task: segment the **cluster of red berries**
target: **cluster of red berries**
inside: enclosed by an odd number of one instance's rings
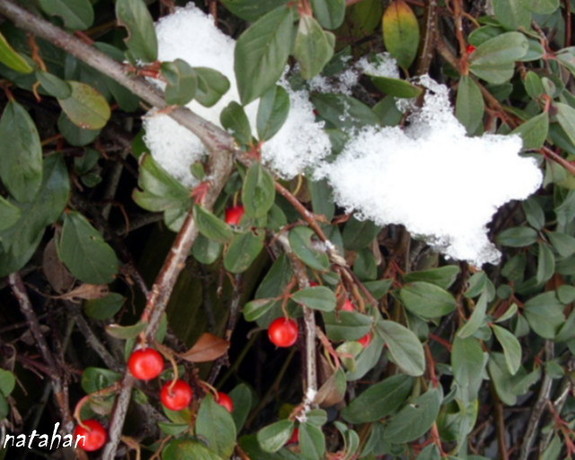
[[[164,360],[161,354],[153,348],[147,347],[135,350],[131,355],[128,361],[128,367],[132,375],[137,379],[147,381],[158,377],[164,369]],[[193,399],[194,393],[192,388],[185,380],[177,379],[163,384],[160,393],[161,402],[168,410],[179,411],[189,406]],[[84,451],[95,451],[104,446],[108,437],[106,428],[96,419],[87,419],[77,426],[74,432],[75,439],[79,436],[84,437],[78,444]],[[215,401],[231,413],[234,408],[234,402],[228,394],[221,392],[216,392]]]

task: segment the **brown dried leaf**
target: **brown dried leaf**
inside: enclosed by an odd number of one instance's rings
[[[75,279],[60,260],[57,253],[56,242],[56,238],[52,238],[45,247],[43,254],[42,265],[42,269],[49,283],[57,293],[62,293],[72,288],[75,281]]]
[[[94,284],[82,284],[71,291],[61,295],[52,297],[52,298],[76,301],[81,299],[85,300],[96,299],[104,297],[109,294],[109,289],[108,285],[104,284],[100,285]]]
[[[194,363],[214,361],[226,353],[230,345],[230,343],[222,338],[210,333],[203,333],[191,349],[179,355],[181,358]]]

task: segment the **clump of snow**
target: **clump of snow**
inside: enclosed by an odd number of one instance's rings
[[[399,78],[400,76],[396,60],[387,51],[376,55],[370,60],[366,57],[361,58],[346,70],[332,77],[328,77],[319,75],[308,81],[309,90],[325,93],[336,93],[348,95],[352,95],[352,88],[358,84],[359,79],[362,74],[392,78]]]
[[[191,3],[184,8],[177,9],[175,13],[161,19],[156,25],[159,49],[158,60],[169,61],[179,58],[185,60],[191,67],[206,67],[214,69],[225,75],[230,80],[230,89],[214,106],[207,108],[193,100],[186,106],[200,116],[221,127],[219,119],[221,111],[232,101],[240,101],[234,73],[234,53],[235,41],[219,30],[214,24],[214,19]],[[290,179],[330,153],[329,138],[323,130],[323,124],[314,120],[313,108],[305,91],[295,92],[286,87],[290,96],[291,110],[284,125],[273,138],[263,145],[263,159],[282,177]],[[191,173],[190,166],[195,162],[201,160],[206,153],[204,146],[196,136],[166,115],[153,110],[144,118],[145,140],[155,160],[173,176],[189,188],[198,183]],[[255,129],[259,100],[244,107],[251,125]]]
[[[429,88],[422,108],[411,115],[409,128],[389,127],[383,128],[365,127],[356,134],[333,163],[320,168],[318,175],[327,177],[334,190],[336,201],[349,211],[355,210],[360,218],[372,220],[380,225],[403,224],[414,235],[423,237],[433,246],[454,259],[467,260],[479,266],[485,263],[497,263],[501,255],[487,237],[487,226],[498,207],[511,200],[526,198],[540,186],[542,179],[541,171],[532,159],[520,157],[521,141],[519,137],[488,134],[478,137],[467,137],[464,128],[453,115],[446,86],[437,84],[427,77],[419,82]]]

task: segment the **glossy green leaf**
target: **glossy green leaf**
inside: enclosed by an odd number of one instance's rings
[[[385,438],[390,442],[394,444],[401,444],[416,440],[427,432],[431,427],[438,415],[443,396],[440,388],[431,388],[425,393],[406,405],[395,415],[390,420],[384,433]]]
[[[0,120],[0,138],[5,140],[0,143],[0,177],[4,185],[15,199],[21,202],[28,202],[34,199],[42,183],[42,149],[39,135],[34,122],[24,107],[11,99],[6,105]]]
[[[426,270],[409,272],[403,277],[405,282],[408,283],[418,281],[422,281],[434,284],[444,289],[446,289],[450,287],[456,279],[460,272],[459,266],[455,265],[447,265],[445,266]]]
[[[572,126],[575,126],[575,109],[567,104],[561,103],[554,103],[553,107],[556,111],[556,118],[559,124],[563,129],[569,138],[572,143],[575,144],[575,131]]]
[[[115,314],[119,312],[126,299],[125,297],[118,293],[112,292],[106,296],[98,299],[89,299],[84,304],[84,311],[86,315],[94,319],[100,320],[104,320],[113,318]]]
[[[506,363],[509,371],[512,375],[516,374],[521,365],[522,355],[521,345],[515,335],[500,326],[493,324],[491,327],[497,339],[502,346]]]
[[[311,101],[321,117],[335,127],[344,131],[355,128],[360,129],[367,125],[379,126],[379,117],[367,105],[352,97],[342,94],[312,94]]]
[[[532,99],[536,99],[545,93],[545,89],[542,83],[541,77],[533,71],[528,71],[525,76],[523,82],[525,89],[527,93]]]
[[[19,73],[27,74],[33,72],[34,69],[23,56],[18,53],[8,42],[5,37],[1,32],[0,34],[0,63],[5,65]]]
[[[369,220],[365,220],[361,221],[353,217],[346,223],[342,234],[344,245],[346,249],[356,251],[368,247],[373,241],[381,229],[381,228]]]
[[[366,375],[369,371],[373,369],[381,357],[384,348],[384,344],[383,340],[379,334],[374,334],[371,343],[366,348],[357,342],[345,342],[338,350],[343,346],[346,354],[349,352],[352,356],[357,356],[354,361],[354,365],[346,374],[347,381],[352,381],[360,379]],[[345,362],[344,358],[341,362]]]
[[[508,32],[490,39],[479,45],[470,58],[470,71],[475,75],[493,84],[501,84],[506,82],[513,76],[514,68],[514,63],[522,58],[527,53],[529,45],[527,40],[524,35],[518,32]]]
[[[257,438],[261,448],[266,452],[270,452],[271,453],[276,452],[284,446],[289,439],[292,433],[294,425],[293,421],[285,419],[286,420],[281,420],[265,427],[258,431]]]
[[[105,98],[95,89],[87,84],[75,81],[69,81],[68,83],[71,87],[72,91],[70,96],[64,99],[58,99],[60,106],[72,122],[83,129],[95,130],[104,127],[110,118],[111,112],[110,108]]]
[[[61,79],[55,75],[41,70],[37,70],[35,75],[38,81],[41,85],[44,90],[50,95],[59,99],[64,99],[70,97],[72,94],[72,89],[70,85],[66,81]]]
[[[196,240],[192,248],[192,254],[197,261],[205,265],[209,265],[215,262],[220,256],[222,252],[222,244],[208,238],[201,234],[200,234]]]
[[[254,22],[262,16],[279,6],[288,2],[288,0],[259,0],[255,2],[252,0],[221,0],[221,3],[232,13],[240,18],[250,22]]]
[[[244,317],[246,321],[254,321],[264,315],[274,307],[278,305],[279,301],[274,298],[265,298],[261,299],[255,299],[245,304],[242,310]]]
[[[557,53],[556,56],[557,61],[564,66],[575,76],[575,47],[571,46],[571,47],[564,48]]]
[[[471,336],[476,333],[478,329],[484,325],[486,315],[487,303],[487,296],[484,292],[479,298],[471,315],[467,322],[461,327],[457,333],[457,336],[463,339]]]
[[[81,384],[82,389],[87,395],[109,387],[120,380],[122,378],[122,374],[105,368],[87,367],[82,371]]]
[[[260,162],[255,162],[247,171],[242,188],[242,202],[244,205],[247,216],[258,218],[259,217],[264,217],[273,205],[275,198],[275,182],[273,176],[264,168]]]
[[[11,394],[15,387],[16,381],[15,375],[11,372],[7,370],[0,368],[0,393],[5,397],[7,397]]]
[[[326,312],[322,314],[327,336],[331,341],[357,340],[366,335],[372,329],[373,319],[369,316],[358,312],[346,311],[339,311],[335,312]]]
[[[523,150],[538,149],[542,147],[547,137],[549,129],[549,117],[547,112],[544,112],[528,120],[513,130],[511,134],[519,134],[523,141]]]
[[[157,60],[158,52],[158,44],[152,17],[144,0],[116,0],[115,8],[115,12],[118,24],[126,28],[128,33],[125,42],[129,50],[127,54],[130,60],[134,62],[142,61],[150,63]]]
[[[72,122],[64,112],[61,112],[58,118],[57,125],[60,132],[69,144],[76,147],[85,146],[92,143],[99,135],[101,131],[100,129],[94,130],[83,129]]]
[[[515,247],[523,247],[528,246],[536,242],[537,238],[537,233],[533,228],[522,226],[520,227],[514,227],[508,228],[499,233],[496,238],[497,242],[502,246]]]
[[[261,17],[246,30],[238,39],[235,47],[234,66],[241,102],[245,105],[262,95],[274,85],[282,74],[291,50],[294,32],[293,27],[293,13],[291,9],[285,6],[280,6]]]
[[[368,75],[375,86],[384,94],[399,98],[415,98],[422,94],[422,89],[408,82],[409,81],[388,77]]]
[[[210,211],[200,206],[194,206],[194,214],[199,230],[203,235],[211,240],[221,243],[226,243],[232,240],[234,233],[229,225],[210,212]]]
[[[524,313],[530,327],[540,336],[547,339],[553,339],[559,328],[565,320],[563,312],[563,306],[558,300],[554,291],[550,291],[538,295],[528,300],[525,304]]]
[[[265,234],[262,232],[256,233],[248,232],[235,235],[230,244],[224,256],[224,265],[227,270],[233,273],[241,273],[248,269],[252,263],[260,253],[263,248]]]
[[[216,452],[223,458],[228,458],[232,455],[236,442],[236,429],[235,424],[231,415],[226,409],[215,401],[211,395],[207,395],[202,401],[196,419],[196,433],[202,440],[206,442],[208,447]]]
[[[314,15],[322,27],[329,29],[336,29],[342,24],[345,16],[346,4],[346,0],[311,0],[311,3]]]
[[[297,226],[290,231],[288,236],[291,248],[299,259],[300,259],[307,265],[314,270],[325,271],[329,268],[329,259],[325,251],[319,250],[314,242],[315,234],[309,227]]]
[[[299,424],[299,443],[301,447],[301,456],[302,460],[316,460],[324,458],[326,448],[325,443],[326,441],[323,432],[320,427],[307,422]]]
[[[201,104],[206,107],[210,107],[216,104],[220,99],[230,88],[230,82],[223,74],[213,69],[202,67],[193,67],[197,77],[197,86],[195,95],[195,99]]]
[[[560,4],[560,0],[531,0],[527,3],[527,7],[534,13],[544,15],[551,14],[558,9]]]
[[[420,34],[417,18],[409,5],[404,0],[393,0],[385,11],[382,19],[383,33],[383,39],[386,48],[397,61],[400,66],[404,68],[409,68],[415,59],[418,50]]]
[[[58,252],[62,261],[74,276],[86,283],[97,284],[103,284],[111,282],[119,270],[118,260],[113,249],[105,242],[102,236],[88,221],[85,217],[75,211],[64,215],[64,221],[58,244]]]
[[[311,16],[305,15],[300,18],[293,51],[293,56],[298,60],[302,77],[307,80],[312,78],[319,74],[332,57],[334,52],[335,40],[335,36],[330,32],[324,31],[318,22]]]
[[[94,21],[94,11],[90,0],[39,0],[39,4],[43,11],[49,15],[58,16],[62,18],[66,27],[73,30],[84,30],[90,27]]]
[[[411,393],[414,381],[411,377],[401,374],[397,374],[378,383],[371,385],[350,402],[348,406],[343,409],[341,413],[342,417],[349,423],[357,424],[377,421],[394,413],[400,408]]]
[[[545,242],[538,242],[538,253],[537,264],[536,279],[538,283],[543,283],[547,281],[554,275],[555,271],[555,258],[549,244]]]
[[[166,444],[162,451],[162,460],[187,460],[191,459],[198,460],[220,460],[223,458],[215,452],[206,447],[203,443],[187,439],[175,439]]]
[[[546,235],[554,249],[560,256],[565,257],[569,257],[575,253],[575,237],[564,233],[559,232],[547,231]]]
[[[67,169],[62,157],[58,155],[51,155],[43,161],[43,179],[40,188],[33,201],[24,203],[13,202],[11,203],[19,209],[20,217],[16,223],[0,232],[0,276],[5,276],[20,269],[30,260],[42,238],[46,226],[53,223],[61,214],[68,201],[70,189],[70,184]]]
[[[456,337],[453,343],[451,358],[451,362],[453,371],[453,375],[458,387],[457,392],[457,396],[462,400],[467,403],[477,400],[479,397],[479,389],[483,380],[483,373],[487,360],[487,355],[483,350],[481,344],[478,339],[472,337],[464,338]]]
[[[8,201],[4,198],[0,196],[0,231],[4,230],[11,227],[19,220],[21,216],[21,212],[19,208]]]
[[[500,23],[509,30],[514,30],[521,27],[527,29],[529,28],[531,19],[530,5],[533,0],[492,0],[494,9],[495,16]]]
[[[105,327],[106,333],[111,336],[115,338],[123,340],[134,339],[143,331],[147,328],[147,323],[141,321],[135,324],[126,326],[122,326],[117,324],[111,324]]]
[[[246,383],[241,383],[230,391],[229,395],[232,399],[234,403],[234,409],[231,414],[235,424],[237,432],[240,432],[255,402],[253,393],[250,387]]]
[[[261,98],[258,108],[256,125],[258,136],[261,141],[265,141],[271,139],[279,130],[283,125],[287,118],[290,108],[290,99],[288,93],[283,87],[276,85],[269,89]]]
[[[198,78],[196,73],[192,67],[185,61],[181,59],[175,59],[174,61],[168,62],[163,62],[161,66],[161,72],[166,81],[167,85],[165,91],[165,98],[167,103],[173,105],[185,105],[195,97],[198,84]]]
[[[470,135],[474,134],[483,123],[483,118],[485,106],[482,94],[479,87],[472,77],[465,75],[460,78],[457,92],[457,96],[455,106],[455,113],[457,118],[466,129],[467,133]]]
[[[377,331],[382,337],[394,363],[406,374],[412,376],[419,376],[423,374],[426,366],[423,346],[417,337],[412,331],[401,324],[387,320],[382,320],[377,323]]]
[[[438,318],[452,312],[456,307],[456,303],[453,295],[436,285],[425,282],[414,282],[405,285],[400,291],[400,297],[406,308],[413,313],[425,319],[429,319]]]
[[[249,120],[242,106],[236,102],[233,101],[224,108],[220,114],[220,121],[223,127],[242,145],[250,145],[252,142],[252,134]]]
[[[539,201],[534,197],[529,198],[529,199],[522,201],[521,205],[528,223],[535,229],[540,230],[545,226],[545,214],[543,209]]]
[[[291,299],[297,303],[309,308],[316,310],[328,312],[334,310],[336,306],[336,296],[332,290],[324,286],[315,286],[302,289],[292,294]]]

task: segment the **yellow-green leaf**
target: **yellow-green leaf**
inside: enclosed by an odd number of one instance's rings
[[[81,128],[95,130],[104,127],[109,119],[111,114],[110,108],[105,98],[95,89],[87,84],[75,81],[69,81],[72,91],[71,95],[67,98],[63,99],[57,99],[60,105],[72,122]]]
[[[0,32],[0,62],[4,64],[14,70],[21,73],[30,73],[34,70],[32,66],[17,52],[13,49],[11,45],[7,42],[6,38]]]
[[[394,0],[385,11],[382,19],[383,27],[383,38],[385,46],[401,67],[408,68],[413,62],[416,56],[419,44],[420,32],[416,16],[410,6],[404,0]]]

